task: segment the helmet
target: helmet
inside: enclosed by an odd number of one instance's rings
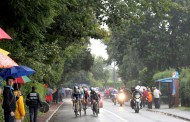
[[[75,92],[78,88],[78,86],[74,86],[74,87]]]
[[[83,88],[84,91],[87,91],[87,88]]]
[[[96,91],[94,92],[98,94],[100,92],[98,90],[94,90]]]
[[[138,84],[135,88],[135,90],[140,90],[140,86]]]
[[[91,89],[89,90],[94,91],[94,88],[92,87],[89,88]]]

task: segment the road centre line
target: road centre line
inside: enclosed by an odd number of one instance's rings
[[[101,110],[105,111],[113,115],[121,120],[125,122],[130,122],[128,121],[114,113],[103,108],[101,108]]]

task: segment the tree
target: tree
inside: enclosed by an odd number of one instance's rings
[[[97,59],[96,57],[93,65],[91,69],[92,75],[93,73],[93,77],[96,81],[103,82],[107,82],[110,76],[110,72],[107,66],[106,61],[102,58],[104,57],[97,57]]]
[[[108,46],[107,50],[109,54],[109,59],[111,63],[112,60],[116,60],[118,65],[120,69],[119,73],[122,78],[126,80],[137,80],[142,79],[144,83],[151,80],[153,75],[156,71],[163,70],[172,67],[176,68],[182,65],[189,66],[186,61],[189,60],[188,55],[184,49],[186,48],[186,45],[189,45],[188,39],[187,32],[184,33],[185,28],[183,29],[182,23],[186,23],[188,15],[186,9],[188,7],[183,4],[174,2],[170,4],[168,3],[171,9],[161,12],[155,12],[152,8],[155,4],[148,9],[142,9],[143,13],[143,20],[138,23],[135,21],[124,21],[118,28],[118,25],[115,29],[113,25],[111,29],[112,31],[112,36],[110,42],[107,44]],[[173,7],[176,5],[178,9],[181,6],[180,10]],[[177,13],[180,13],[179,17]],[[175,49],[181,49],[179,51]],[[187,56],[181,56],[185,54]]]

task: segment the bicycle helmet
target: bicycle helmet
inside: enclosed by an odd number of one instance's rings
[[[75,92],[78,88],[78,86],[74,86],[74,90]]]

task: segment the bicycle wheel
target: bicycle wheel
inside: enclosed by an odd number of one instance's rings
[[[86,115],[86,103],[84,103],[84,115]]]
[[[81,101],[79,101],[79,112],[81,117],[81,109],[82,111],[81,106]]]
[[[77,117],[78,113],[77,106],[77,102],[75,102],[75,103],[74,107],[75,106],[74,110],[75,114],[75,117]]]

